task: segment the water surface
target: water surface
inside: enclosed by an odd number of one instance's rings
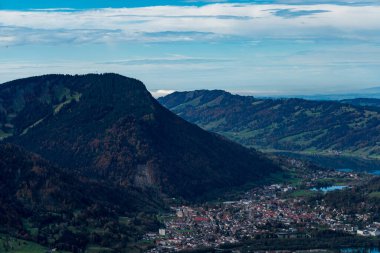
[[[362,248],[344,248],[346,249],[341,249],[340,252],[343,253],[380,253],[379,249],[377,248],[368,248],[370,249]]]
[[[315,187],[310,190],[315,191],[321,191],[326,193],[327,192],[338,190],[341,190],[347,187],[348,186],[338,185],[334,185],[336,186],[323,187],[319,188],[315,188]]]

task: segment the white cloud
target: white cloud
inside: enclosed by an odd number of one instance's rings
[[[166,95],[167,91],[189,89],[212,88],[227,89],[240,94],[273,94],[304,90],[327,90],[330,86],[339,87],[362,85],[373,86],[378,85],[380,60],[380,6],[325,4],[308,4],[312,1],[295,0],[298,5],[292,4],[269,4],[265,5],[243,4],[209,4],[201,7],[191,6],[164,6],[137,8],[80,10],[51,10],[12,11],[0,10],[0,82],[27,76],[49,73],[63,73],[116,72],[143,80],[155,96]],[[208,42],[206,43],[175,43],[177,42]]]
[[[345,39],[375,41],[380,42],[380,6],[355,6],[326,4],[304,5],[293,5],[279,4],[265,5],[243,4],[211,4],[200,7],[192,6],[163,6],[136,8],[100,9],[79,11],[63,10],[0,11],[0,44],[5,45],[43,43],[113,43],[129,41],[154,42],[181,41],[216,41],[234,39],[251,41],[269,38],[276,39],[290,39],[305,40],[322,38],[327,39]]]
[[[193,64],[212,63],[227,62],[231,62],[231,59],[221,58],[213,58],[197,57],[193,57],[184,55],[176,55],[172,55],[165,57],[160,57],[138,58],[134,58],[118,60],[102,62],[98,64],[121,65],[160,65],[171,64],[169,65],[178,64],[187,64],[185,65]]]
[[[261,90],[263,89],[257,90],[248,89],[246,90],[226,90],[232,94],[235,94],[243,96],[275,96],[280,95],[284,92],[283,91],[273,90],[275,89],[267,90]]]

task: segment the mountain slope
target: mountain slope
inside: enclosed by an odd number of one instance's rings
[[[155,210],[161,206],[147,193],[132,189],[116,188],[112,186],[92,181],[74,174],[65,172],[60,168],[53,166],[48,162],[37,155],[10,144],[0,144],[0,231],[45,245],[74,252],[84,249],[88,243],[97,244],[102,243],[94,238],[101,236],[101,231],[112,228],[112,232],[108,232],[107,242],[117,245],[122,237],[125,243],[130,238],[141,236],[141,232],[139,232],[132,226],[127,227],[119,222],[119,216],[132,215],[136,212]],[[99,232],[90,233],[88,229]]]
[[[147,210],[154,210],[143,200],[147,197],[143,192],[117,188],[107,184],[102,184],[63,170],[51,164],[37,155],[26,151],[21,148],[8,143],[2,143],[0,147],[0,198],[3,203],[10,202],[17,203],[24,208],[13,211],[31,210],[35,211],[42,210],[56,212],[87,208],[95,203],[105,207],[109,207],[120,213],[126,213],[136,211],[140,211],[142,205]],[[2,204],[3,211],[7,211]],[[153,200],[147,203],[154,203]],[[136,204],[139,203],[140,207]]]
[[[71,176],[50,165],[49,163],[38,156],[24,151],[18,147],[8,144],[0,144],[0,210],[0,216],[1,224],[10,224],[18,226],[22,226],[20,218],[24,216],[29,212],[33,212],[41,209],[59,212],[63,210],[76,208],[80,209],[87,205],[91,205],[92,200],[86,196],[80,183]]]
[[[277,166],[257,152],[243,147],[214,134],[209,133],[185,121],[164,108],[153,98],[140,81],[113,74],[96,75],[92,74],[83,76],[51,75],[18,80],[0,86],[0,107],[2,112],[1,123],[3,134],[7,139],[41,155],[54,163],[72,170],[78,169],[85,175],[101,180],[109,181],[125,187],[152,188],[173,196],[179,196],[189,199],[194,199],[216,190],[227,189],[234,186],[239,186],[249,182],[260,182],[270,174],[280,170]]]
[[[380,157],[380,109],[372,109],[329,101],[311,101],[300,99],[258,99],[253,97],[233,95],[223,91],[211,91],[201,90],[190,92],[177,92],[159,99],[160,103],[183,118],[200,126],[205,129],[219,133],[247,146],[270,150],[280,150],[304,152],[320,152],[336,154],[343,153],[352,155]]]

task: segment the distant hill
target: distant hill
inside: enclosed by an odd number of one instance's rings
[[[375,99],[380,99],[380,87],[373,87],[371,88],[362,89],[356,90],[352,90],[346,93],[338,93],[324,94],[304,95],[300,95],[284,96],[287,98],[300,98],[310,100],[325,100],[329,101],[334,100],[336,101],[341,100],[353,100],[362,98]]]
[[[340,102],[344,103],[358,106],[375,107],[380,107],[380,99],[372,98],[358,98],[354,99],[349,99],[341,100]]]
[[[158,192],[191,200],[196,199],[216,191],[221,191],[249,183],[260,183],[272,173],[279,171],[278,167],[260,153],[247,149],[220,136],[207,132],[196,126],[187,122],[163,107],[153,98],[140,81],[113,74],[92,74],[83,76],[49,75],[18,80],[0,85],[0,128],[4,139],[17,144],[41,155],[45,158],[62,167],[80,171],[81,175],[123,187],[135,187],[143,189],[154,189]]]
[[[306,154],[344,155],[376,158],[380,157],[380,109],[358,106],[332,101],[312,101],[301,99],[264,99],[245,96],[233,95],[227,92],[219,90],[210,91],[205,90],[186,92],[176,92],[159,99],[160,103],[183,118],[198,125],[207,130],[216,132],[249,147],[253,147],[269,151],[283,151],[300,152]]]

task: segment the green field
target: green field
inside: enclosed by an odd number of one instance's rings
[[[48,251],[48,248],[33,242],[23,240],[12,237],[9,237],[5,235],[1,234],[0,237],[0,253],[44,253]],[[90,245],[85,252],[88,253],[99,253],[114,252],[112,249],[93,245]],[[54,252],[61,253],[67,253],[69,252],[61,251],[56,251]]]
[[[33,242],[20,239],[2,234],[0,234],[0,253],[43,253],[48,252],[48,248],[41,245]],[[64,251],[54,251],[57,253],[68,253],[70,252]]]
[[[317,193],[313,191],[309,190],[297,190],[293,192],[288,196],[293,197],[310,197],[316,195]]]
[[[86,251],[86,253],[99,253],[114,252],[113,250],[108,248],[96,246],[89,246]]]
[[[380,192],[378,191],[376,192],[371,192],[368,196],[371,198],[380,198]]]
[[[23,240],[17,239],[12,237],[8,237],[4,235],[0,235],[0,252],[17,253],[41,253],[46,252],[47,248],[35,243]]]

